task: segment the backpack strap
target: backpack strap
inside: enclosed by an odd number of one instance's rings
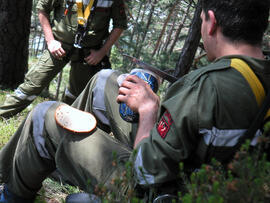
[[[77,8],[77,14],[78,18],[77,20],[79,25],[80,25],[84,27],[85,27],[86,24],[89,16],[90,16],[92,9],[95,0],[89,0],[89,2],[85,9],[83,9],[84,5],[83,4],[83,0],[76,0]]]
[[[232,60],[231,58],[231,64],[230,66],[238,71],[239,71],[249,84],[256,98],[257,103],[259,107],[261,106],[265,98],[265,91],[260,81],[253,71],[246,62],[242,60],[237,58],[233,58]],[[266,114],[265,119],[269,117],[270,117],[270,110],[269,108]]]
[[[265,91],[261,83],[251,68],[244,61],[240,59],[234,58],[235,59],[231,59],[231,67],[234,68],[241,73],[244,78],[246,79],[250,86],[256,98],[258,106],[259,106],[259,110],[249,127],[243,136],[239,138],[238,142],[235,147],[235,150],[238,150],[244,142],[248,139],[252,140],[257,132],[262,126],[264,121],[270,116],[270,93],[268,93],[266,99],[265,96]],[[228,159],[224,161],[227,163],[232,159],[236,151],[232,151],[232,152],[228,157]]]
[[[95,9],[98,0],[89,0],[89,2],[86,8],[84,10],[83,0],[76,0],[77,10],[77,19],[78,25],[77,32],[75,36],[74,43],[74,47],[80,49],[82,48],[82,41],[84,38],[86,34],[87,30],[86,28],[88,23],[88,18],[92,18],[95,11],[94,7]]]

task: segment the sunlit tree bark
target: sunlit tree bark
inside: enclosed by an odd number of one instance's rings
[[[186,74],[189,70],[191,66],[199,44],[201,36],[200,27],[201,29],[201,18],[200,20],[201,8],[200,3],[198,3],[197,6],[196,10],[194,14],[194,17],[190,26],[189,32],[187,38],[186,38],[184,46],[180,55],[179,58],[174,74],[176,77],[180,77]]]

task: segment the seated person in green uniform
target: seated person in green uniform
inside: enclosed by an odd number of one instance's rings
[[[210,65],[191,72],[173,84],[168,90],[161,104],[158,97],[143,80],[133,75],[128,75],[119,88],[117,81],[120,73],[112,70],[102,70],[90,80],[86,87],[71,107],[65,104],[56,102],[47,102],[39,104],[28,116],[10,140],[0,151],[0,181],[5,183],[0,202],[14,201],[23,202],[32,202],[46,177],[57,168],[64,175],[73,183],[86,191],[92,191],[96,184],[103,184],[110,190],[115,190],[111,180],[121,174],[134,149],[137,151],[134,160],[134,178],[138,184],[150,188],[164,189],[178,179],[178,163],[183,161],[186,171],[197,169],[202,163],[206,163],[213,157],[222,162],[228,159],[228,152],[234,151],[237,144],[238,139],[242,137],[252,122],[260,107],[248,82],[238,70],[234,68],[235,63],[244,64],[244,69],[250,67],[262,83],[265,90],[269,92],[270,82],[270,59],[264,55],[261,49],[262,38],[268,24],[269,8],[269,1],[245,0],[202,0],[202,20],[201,33],[208,59],[215,62]],[[91,132],[70,129],[59,122],[59,116],[72,124],[74,118],[67,115],[69,111],[73,111],[86,121],[89,116],[88,112],[92,113],[97,119],[97,126],[93,126]],[[138,126],[124,121],[119,114],[119,102],[126,102],[132,110],[139,113],[139,119]],[[255,145],[261,133],[259,129],[251,143]],[[118,193],[121,197],[128,186],[120,188]],[[112,164],[113,160],[118,163],[115,168]]]
[[[123,31],[127,26],[127,20],[123,0],[112,1],[102,0],[83,0],[79,1],[71,0],[38,0],[36,7],[38,11],[39,20],[43,30],[47,46],[40,59],[28,72],[23,83],[15,90],[13,94],[7,96],[6,100],[0,107],[0,117],[8,118],[23,110],[41,93],[44,88],[48,86],[51,80],[70,62],[71,67],[69,77],[69,84],[64,93],[62,100],[66,103],[70,104],[74,101],[84,88],[93,75],[103,68],[110,68],[110,63],[107,55],[111,47],[118,39]],[[82,24],[77,13],[79,13],[78,4],[82,3],[85,10],[91,2],[92,8],[89,16],[86,15]],[[111,19],[113,28],[109,34],[109,28]],[[50,17],[53,12],[53,17],[51,20]],[[53,25],[50,24],[52,19]]]

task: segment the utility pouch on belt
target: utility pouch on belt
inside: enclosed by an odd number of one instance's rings
[[[94,129],[95,129],[97,122],[94,116],[91,114],[87,112],[82,111],[72,107],[65,104],[62,104],[56,109],[55,114],[55,119],[58,125],[69,131],[79,133],[86,133],[90,132]]]

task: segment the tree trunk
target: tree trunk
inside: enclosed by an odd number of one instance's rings
[[[152,21],[153,14],[157,3],[157,0],[154,0],[154,2],[151,2],[151,7],[148,18],[146,26],[144,29],[141,42],[140,41],[140,45],[139,47],[136,51],[136,57],[138,57],[139,56],[145,40],[146,38],[147,33],[149,29],[150,25]]]
[[[32,5],[32,0],[0,0],[0,88],[14,88],[23,81],[25,72],[27,71],[28,63],[28,48],[30,28]]]
[[[179,25],[177,30],[172,44],[170,48],[169,53],[170,54],[172,53],[177,41],[178,41],[179,36],[184,25],[188,15],[189,11],[191,7],[191,4],[193,3],[191,3],[189,4],[184,16],[183,15],[183,19],[182,21]]]
[[[178,16],[175,16],[172,23],[169,33],[167,35],[166,41],[164,45],[163,50],[164,52],[168,52],[167,51],[168,46],[171,41],[171,37],[174,29],[177,17]],[[177,9],[175,12],[176,14]]]
[[[145,3],[143,8],[142,15],[140,20],[141,24],[140,25],[140,30],[139,28],[137,32],[136,41],[135,39],[136,45],[134,47],[134,54],[136,53],[139,45],[141,32],[142,27],[144,26],[143,21],[144,23],[144,19],[147,8],[147,4],[149,3]],[[150,4],[151,2],[151,0],[150,0]],[[141,25],[143,24],[143,26]]]
[[[138,11],[136,18],[136,19],[133,23],[134,27],[133,25],[133,30],[130,37],[130,44],[134,43],[133,42],[133,39],[135,32],[138,28],[138,22],[141,12],[143,4],[145,4],[145,0],[143,0],[142,2],[141,0]]]
[[[160,34],[156,44],[154,50],[152,54],[152,58],[155,55],[157,50],[159,49],[160,43],[166,29],[167,25],[169,21],[170,20],[175,8],[176,8],[177,5],[179,0],[176,0],[174,4],[172,6],[166,19],[163,25],[163,27]]]
[[[200,41],[201,35],[200,29],[201,27],[201,21],[200,17],[201,11],[200,1],[198,1],[196,10],[194,14],[194,17],[191,24],[189,31],[188,36],[186,39],[184,46],[180,55],[179,58],[176,68],[173,75],[179,78],[184,75],[188,72],[192,64],[196,51]]]

